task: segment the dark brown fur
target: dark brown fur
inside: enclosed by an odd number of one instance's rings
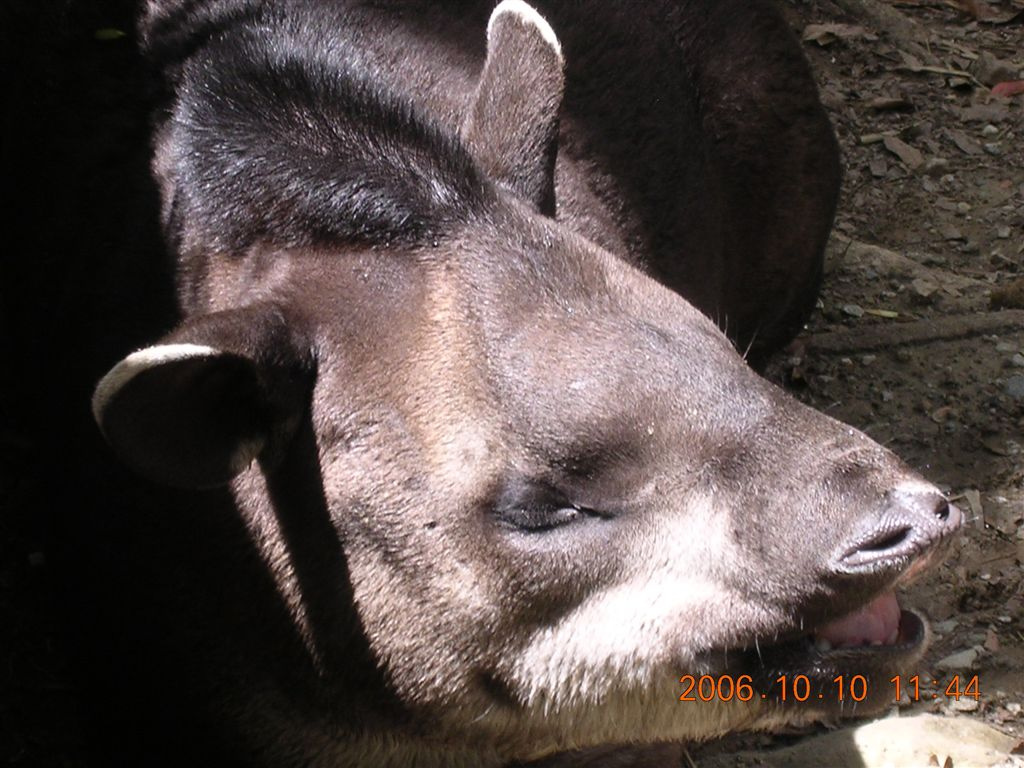
[[[911,614],[901,643],[878,649],[813,650],[806,634],[880,595],[947,539],[960,520],[939,493],[866,436],[797,404],[751,371],[712,319],[761,357],[793,336],[813,302],[838,182],[835,143],[797,45],[771,7],[761,2],[552,3],[541,8],[561,40],[561,51],[533,10],[512,4],[489,27],[485,3],[154,2],[142,24],[149,51],[165,68],[171,97],[157,129],[155,171],[162,187],[166,233],[178,254],[183,323],[159,342],[126,358],[101,381],[93,404],[101,429],[125,461],[157,482],[207,491],[137,490],[137,541],[121,571],[144,588],[132,642],[147,692],[132,690],[155,716],[125,750],[138,762],[165,733],[184,728],[202,743],[174,742],[153,762],[210,761],[248,765],[500,765],[586,746],[676,740],[850,714],[833,696],[792,708],[774,698],[682,711],[673,681],[682,673],[747,675],[766,692],[777,674],[807,674],[816,686],[854,671],[882,681],[922,653],[925,629]],[[884,704],[879,693],[859,711]]]

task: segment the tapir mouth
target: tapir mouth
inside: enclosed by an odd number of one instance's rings
[[[961,523],[956,509],[951,507],[950,515],[956,524],[930,544],[930,550],[905,565],[892,584],[866,604],[829,621],[812,632],[810,638],[815,650],[822,654],[837,650],[871,649],[875,650],[894,649],[903,653],[923,648],[927,638],[927,623],[919,614],[901,608],[894,589],[895,585],[911,583],[943,559],[951,538],[948,534],[957,529]]]
[[[933,547],[932,551],[912,562],[899,576],[894,584],[882,592],[865,605],[830,621],[812,632],[810,638],[816,651],[823,654],[833,650],[846,650],[862,648],[880,649],[891,648],[906,652],[925,645],[927,633],[927,623],[919,614],[901,608],[894,589],[895,584],[908,584],[942,560],[948,540]]]
[[[835,649],[904,645],[923,633],[923,623],[916,613],[901,610],[894,591],[889,589],[861,608],[828,623],[813,633],[812,638],[816,651],[825,652]]]
[[[872,600],[866,605],[828,623],[811,634],[810,641],[816,654],[826,654],[832,651],[858,651],[872,653],[891,651],[900,655],[924,648],[928,633],[928,626],[924,617],[914,611],[901,608],[894,591],[888,590]]]
[[[881,711],[893,704],[892,676],[906,674],[925,652],[930,636],[926,620],[918,613],[900,608],[894,589],[890,587],[859,608],[823,624],[811,633],[757,650],[755,654],[746,653],[744,671],[750,675],[755,689],[761,691],[761,698],[793,713],[796,722],[827,721],[846,716],[867,716]],[[801,696],[796,687],[798,680],[803,687]]]
[[[802,722],[848,715],[871,715],[893,704],[893,686],[885,684],[894,676],[906,674],[924,655],[931,637],[926,619],[917,612],[901,608],[895,589],[915,580],[942,560],[955,533],[963,523],[958,510],[933,494],[923,508],[931,517],[920,515],[930,525],[913,535],[901,531],[900,536],[875,536],[857,542],[856,560],[844,551],[831,577],[831,594],[827,599],[818,598],[808,603],[805,613],[795,612],[789,616],[790,630],[766,647],[746,647],[728,662],[745,670],[762,690],[761,697],[797,714],[793,717]],[[803,698],[796,698],[786,684],[799,678],[805,686]],[[853,680],[863,684],[856,697],[843,685]]]

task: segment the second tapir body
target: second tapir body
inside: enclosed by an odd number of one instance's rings
[[[169,336],[118,363],[98,387],[93,406],[104,434],[129,465],[173,490],[140,514],[147,599],[140,655],[161,670],[154,723],[200,722],[201,755],[229,764],[288,766],[499,765],[587,747],[703,738],[741,728],[768,728],[853,712],[834,679],[863,674],[870,685],[859,711],[877,710],[891,695],[887,679],[921,656],[927,632],[920,618],[897,607],[892,586],[927,563],[961,520],[939,493],[866,436],[800,405],[754,374],[729,340],[759,359],[792,338],[813,304],[838,187],[836,146],[799,49],[775,11],[760,2],[551,3],[538,11],[515,0],[493,9],[481,3],[151,0],[142,27],[148,50],[166,73],[172,99],[158,123],[155,162],[168,238],[178,258],[183,321]],[[748,680],[754,695],[681,704],[681,674]],[[812,700],[782,703],[772,685],[780,675],[807,675]]]

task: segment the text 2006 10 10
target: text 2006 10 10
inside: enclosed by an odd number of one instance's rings
[[[745,702],[757,699],[777,699],[783,701],[806,701],[833,698],[837,701],[862,702],[868,697],[868,679],[862,675],[857,674],[836,676],[829,686],[815,690],[807,675],[780,676],[774,680],[767,691],[756,690],[752,675],[738,675],[703,676],[685,675],[678,680],[685,687],[678,700],[683,702],[738,701]],[[905,693],[911,701],[945,698],[958,699],[962,697],[980,699],[980,685],[977,674],[966,678],[956,675],[947,681],[924,678],[918,675],[904,677],[896,676],[887,681],[893,686],[894,700],[898,702]]]

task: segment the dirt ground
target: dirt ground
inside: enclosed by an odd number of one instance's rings
[[[805,334],[769,368],[769,376],[812,405],[868,432],[948,491],[970,519],[945,565],[905,591],[902,601],[933,617],[937,637],[919,672],[924,681],[978,678],[981,697],[950,698],[923,685],[921,701],[900,707],[901,717],[921,711],[981,722],[1024,742],[1024,95],[993,97],[990,87],[1024,77],[1023,0],[884,2],[901,14],[897,22],[860,12],[852,0],[784,0],[781,5],[802,37],[844,151],[845,182],[821,300]],[[146,99],[131,36],[132,0],[89,3],[55,1],[4,10],[3,72],[14,109],[4,126],[3,168],[11,170],[20,199],[5,211],[16,249],[34,259],[5,263],[0,304],[5,329],[29,326],[32,332],[2,335],[4,357],[29,365],[0,367],[0,534],[0,765],[85,766],[80,707],[71,683],[58,614],[61,606],[48,571],[54,521],[33,511],[41,504],[73,505],[73,489],[62,487],[62,469],[70,467],[77,445],[56,443],[67,421],[84,425],[88,389],[112,356],[97,348],[58,369],[39,352],[57,340],[67,349],[101,337],[112,347],[124,344],[127,317],[140,341],[153,336],[173,307],[167,293],[137,291],[153,278],[137,274],[126,287],[151,299],[126,298],[100,317],[88,313],[91,287],[101,284],[84,257],[108,249],[131,255],[155,244],[157,233],[140,215],[155,205],[146,178]],[[708,764],[735,750],[792,744],[794,736],[744,736],[690,751],[695,765]],[[118,261],[104,269],[130,269]]]
[[[956,675],[979,677],[981,698],[950,699],[944,690],[922,690],[921,702],[901,708],[903,716],[923,711],[981,720],[1024,741],[1024,426],[1024,125],[1024,96],[992,97],[989,88],[1000,82],[1024,79],[1024,19],[1001,25],[1024,9],[1022,2],[988,3],[991,15],[980,22],[969,10],[975,4],[921,0],[886,4],[914,24],[934,59],[929,65],[907,52],[906,37],[839,2],[788,2],[791,24],[801,35],[843,148],[845,177],[837,222],[828,254],[826,284],[806,334],[771,366],[770,376],[809,404],[867,432],[947,491],[970,519],[945,565],[905,590],[902,601],[930,615],[937,634],[919,675],[948,683]]]

